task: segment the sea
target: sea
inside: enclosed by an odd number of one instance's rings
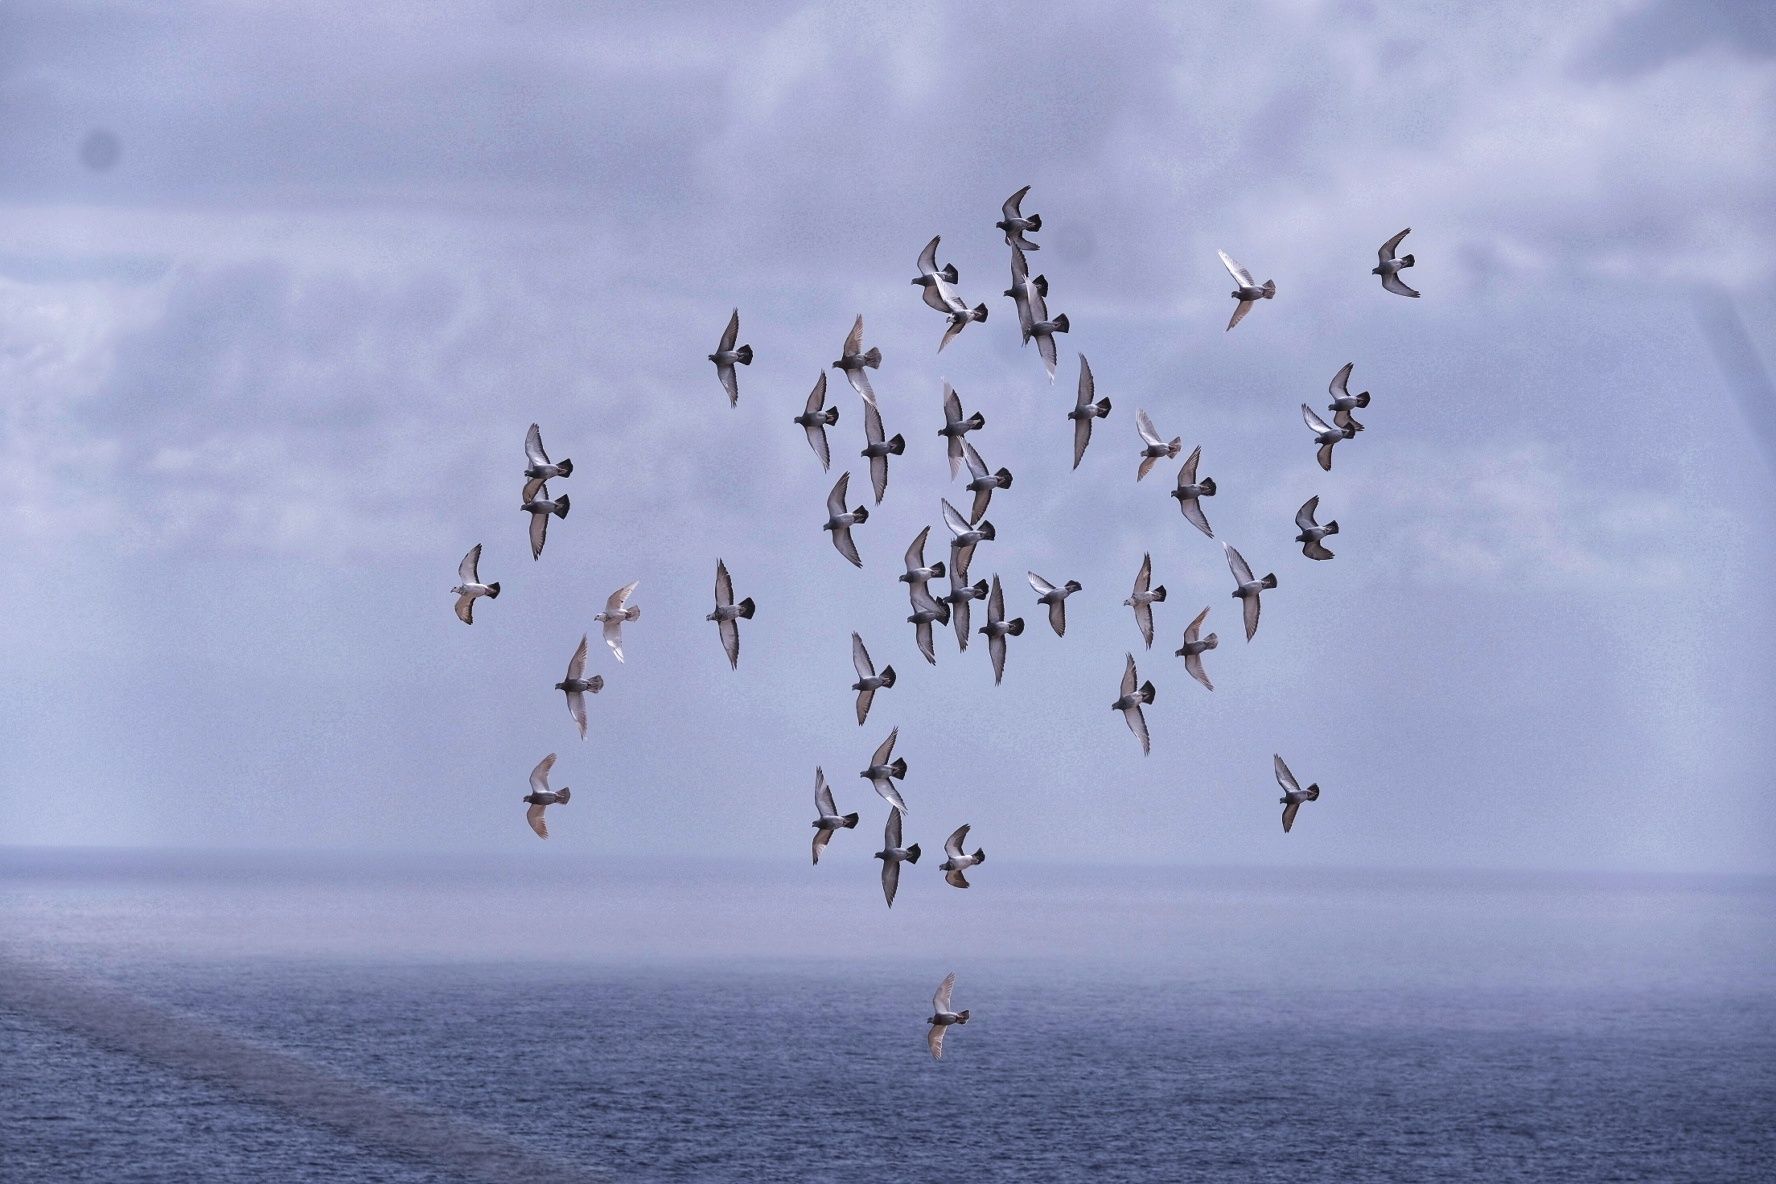
[[[891,912],[864,860],[790,870],[724,862],[614,865],[487,857],[0,849],[0,1180],[8,1184],[263,1182],[840,1181],[1765,1181],[1776,1179],[1776,882],[1754,878],[1513,873],[981,866],[965,895],[911,869]],[[972,1012],[934,1062],[924,1041],[933,988],[954,970],[956,1006]]]

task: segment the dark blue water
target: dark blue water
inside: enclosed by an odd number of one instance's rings
[[[1776,1077],[1768,887],[1570,885],[1447,892],[1446,923],[1476,937],[1399,923],[1394,896],[1426,891],[1378,883],[1339,896],[1341,916],[1294,931],[1301,946],[1229,957],[1230,927],[1272,906],[1221,888],[1177,887],[1178,941],[1117,946],[1134,920],[1107,909],[1088,944],[1054,956],[996,947],[960,959],[956,1001],[976,1017],[951,1035],[943,1063],[929,1061],[922,1022],[940,969],[900,949],[795,957],[756,939],[754,958],[505,957],[496,963],[434,949],[380,956],[347,940],[358,914],[336,914],[337,944],[229,955],[214,948],[274,898],[338,900],[296,883],[267,888],[247,911],[214,884],[162,888],[20,881],[0,900],[14,922],[0,962],[0,1032],[0,1179],[7,1181],[438,1181],[464,1179],[797,1180],[1769,1180],[1776,1165]],[[51,932],[74,919],[120,932],[96,945]],[[468,1148],[492,1143],[508,1158],[467,1164]]]

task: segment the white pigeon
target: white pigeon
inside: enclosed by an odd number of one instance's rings
[[[452,588],[451,592],[456,595],[455,613],[464,624],[473,624],[473,605],[479,597],[498,598],[501,585],[497,582],[485,584],[480,582],[478,574],[478,562],[482,549],[481,544],[475,544],[459,564],[459,585]]]
[[[594,619],[603,625],[603,639],[619,662],[625,661],[622,646],[622,626],[624,622],[637,620],[640,615],[640,606],[627,606],[627,602],[639,584],[639,579],[626,585],[611,594],[603,610],[594,615]]]
[[[1229,331],[1245,317],[1255,302],[1260,299],[1273,299],[1276,292],[1275,282],[1267,280],[1263,285],[1256,284],[1250,272],[1234,260],[1224,251],[1217,251],[1224,266],[1239,285],[1230,295],[1239,302],[1225,330]]]
[[[1137,410],[1137,430],[1144,444],[1140,454],[1142,458],[1137,473],[1137,482],[1145,478],[1159,459],[1174,459],[1181,450],[1181,437],[1174,437],[1168,442],[1160,436],[1144,410]]]

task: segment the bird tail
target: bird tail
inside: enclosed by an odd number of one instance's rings
[[[565,494],[556,500],[554,511],[558,517],[565,519],[568,515],[570,504],[570,500],[569,496]]]
[[[1111,402],[1107,396],[1100,399],[1096,405],[1096,411],[1099,418],[1107,417],[1111,410]]]
[[[1273,572],[1262,578],[1261,585],[1262,589],[1274,589],[1277,585],[1277,580]]]
[[[1024,630],[1024,622],[1022,618],[1017,618],[1007,622],[1007,633],[1012,637],[1020,636]]]
[[[989,317],[989,309],[984,303],[980,303],[973,309],[973,318],[983,324]]]
[[[573,462],[569,459],[564,459],[558,463],[560,476],[565,477],[570,476],[573,470]]]
[[[856,524],[862,524],[868,521],[869,513],[867,507],[860,505],[854,509],[854,517]]]
[[[889,440],[887,446],[890,454],[899,455],[904,453],[905,445],[904,437],[900,434],[897,434]]]
[[[919,845],[915,843],[907,848],[907,857],[906,862],[916,864],[918,861],[921,853],[921,849]]]
[[[986,422],[983,414],[978,411],[970,416],[967,422],[972,430],[980,430]]]
[[[1176,457],[1181,450],[1181,437],[1176,437],[1171,440],[1167,446],[1168,451],[1167,453],[1168,459]]]
[[[624,614],[624,618],[629,621],[633,621],[638,620],[641,614],[641,609],[639,605],[628,606]]]
[[[966,1024],[971,1014],[970,1010],[966,1009],[957,1014],[956,1024]]]
[[[756,606],[753,598],[747,597],[741,601],[738,607],[740,617],[744,619],[753,619]]]
[[[984,863],[985,856],[984,849],[977,849],[974,855],[974,859],[977,864]]]
[[[488,596],[491,598],[497,598],[500,593],[500,583],[496,581],[488,585]]]
[[[1217,488],[1215,481],[1211,478],[1203,478],[1199,483],[1201,490],[1201,494],[1205,496],[1211,496],[1215,495]]]
[[[1371,396],[1369,392],[1365,391],[1355,397],[1355,405],[1360,408],[1365,408],[1370,405]]]
[[[946,570],[944,562],[940,560],[931,565],[932,577],[930,578],[939,579],[945,578]]]
[[[837,406],[833,406],[826,409],[823,414],[825,424],[829,426],[837,423],[839,416],[839,410]]]
[[[1163,584],[1152,589],[1152,598],[1153,602],[1164,603],[1167,597],[1167,590]]]
[[[843,824],[844,828],[848,829],[856,827],[860,817],[858,813],[854,812],[843,816]]]
[[[938,613],[937,619],[940,624],[949,625],[952,614],[950,604],[946,601],[937,601]]]
[[[1323,528],[1325,534],[1331,535],[1339,533],[1339,524],[1335,519],[1325,524]]]
[[[907,771],[907,764],[904,758],[897,758],[890,767],[891,776],[897,779],[904,779]]]
[[[977,528],[981,531],[983,539],[990,541],[996,539],[996,529],[989,520],[984,520],[978,524]]]
[[[1218,634],[1212,633],[1202,640],[1206,649],[1212,650],[1218,647]]]
[[[753,351],[751,345],[741,345],[737,351],[737,361],[743,365],[750,365],[753,360]]]
[[[1415,260],[1414,255],[1410,253],[1400,258],[1400,266],[1404,268],[1415,266]]]
[[[1042,220],[1040,214],[1033,214],[1028,217],[1029,226],[1026,228],[1033,232],[1040,231]]]
[[[883,688],[892,688],[895,684],[897,675],[891,665],[884,668],[880,675]]]
[[[1049,290],[1048,282],[1045,275],[1040,274],[1031,281],[1031,286],[1035,288],[1040,295],[1046,298]]]
[[[558,801],[565,804],[571,799],[571,790],[567,787],[563,787],[557,791]]]
[[[873,347],[863,356],[863,361],[864,365],[870,368],[879,368],[881,360],[881,354],[879,348]]]
[[[1276,292],[1276,286],[1274,281],[1267,280],[1263,286],[1262,293],[1264,299],[1273,299]]]
[[[1311,801],[1318,799],[1320,792],[1318,785],[1316,783],[1310,785],[1304,792],[1305,799]]]
[[[1054,318],[1053,323],[1055,332],[1066,333],[1070,331],[1070,323],[1067,315],[1063,313]]]
[[[1143,703],[1150,704],[1154,701],[1155,693],[1155,687],[1151,681],[1147,681],[1141,687],[1139,691],[1140,698]]]
[[[1064,586],[1069,594],[1076,593],[1082,590],[1082,586],[1077,580],[1068,580]]]
[[[1008,489],[1012,486],[1012,473],[1007,469],[1003,467],[997,471],[996,476],[1000,483],[1001,488]]]
[[[939,273],[945,281],[951,284],[955,284],[959,282],[959,273],[953,264],[949,264],[944,266]]]

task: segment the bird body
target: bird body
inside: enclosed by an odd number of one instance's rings
[[[1367,407],[1371,400],[1369,392],[1365,391],[1352,396],[1348,390],[1348,381],[1355,363],[1347,363],[1336,374],[1329,385],[1328,392],[1333,397],[1327,408],[1333,413],[1333,426],[1342,429],[1347,427],[1359,432],[1365,428],[1351,417],[1351,410]]]
[[[843,815],[839,814],[830,789],[825,780],[823,770],[817,766],[815,794],[817,817],[812,824],[816,831],[812,845],[812,862],[817,865],[821,855],[836,830],[855,828],[860,816],[855,812]]]
[[[876,404],[876,397],[866,371],[880,367],[881,351],[873,347],[866,351],[862,350],[863,316],[859,314],[846,340],[840,358],[832,363],[832,367],[841,370],[856,392],[869,404]]]
[[[952,533],[950,569],[952,581],[966,581],[968,568],[977,545],[982,541],[990,541],[996,538],[996,529],[990,521],[984,520],[972,523],[962,518],[959,512],[945,500],[940,500],[945,523]]]
[[[944,388],[945,425],[938,433],[946,442],[952,479],[957,475],[964,458],[962,446],[965,433],[984,427],[985,417],[978,411],[970,416],[964,416],[959,397],[946,381]]]
[[[718,559],[715,588],[715,608],[705,619],[717,623],[722,642],[732,668],[736,669],[740,647],[738,620],[753,618],[756,606],[752,598],[748,597],[738,603],[734,603],[732,581],[724,562]]]
[[[604,609],[594,615],[594,619],[603,625],[603,639],[619,662],[625,661],[622,646],[622,626],[624,622],[638,620],[641,607],[628,605],[628,600],[639,585],[639,581],[633,581],[612,593],[608,599]]]
[[[884,497],[888,480],[888,456],[904,454],[905,444],[903,436],[897,434],[891,438],[886,438],[880,412],[874,404],[865,404],[866,447],[859,454],[870,461],[870,472],[876,503],[880,504]]]
[[[842,474],[829,494],[826,504],[828,518],[822,529],[830,532],[835,549],[853,565],[860,568],[862,562],[851,534],[851,526],[865,523],[869,516],[867,508],[861,505],[847,512],[845,505],[847,498],[849,472]]]
[[[1301,407],[1303,421],[1314,433],[1314,440],[1320,446],[1317,453],[1317,460],[1322,470],[1331,471],[1333,446],[1340,441],[1352,438],[1358,430],[1353,421],[1342,427],[1327,424],[1305,402]]]
[[[905,778],[908,763],[902,757],[890,760],[898,735],[897,726],[873,754],[869,766],[858,775],[869,780],[876,792],[893,806],[896,814],[907,812],[905,802],[894,782]]]
[[[1137,429],[1143,445],[1140,455],[1142,459],[1138,468],[1137,481],[1142,480],[1151,470],[1158,460],[1175,458],[1181,450],[1181,437],[1175,437],[1168,441],[1161,437],[1144,410],[1137,410]]]
[[[819,376],[806,402],[804,412],[794,417],[794,422],[803,427],[808,441],[816,456],[821,460],[824,471],[830,468],[830,448],[825,429],[838,422],[839,410],[836,406],[828,408],[824,406],[827,387],[826,377],[823,371]]]
[[[1032,588],[1038,595],[1038,602],[1046,606],[1051,627],[1057,636],[1064,636],[1066,624],[1065,605],[1066,597],[1083,589],[1078,581],[1069,580],[1059,587],[1033,572],[1027,572],[1027,578]]]
[[[897,677],[892,666],[887,666],[878,674],[859,634],[852,632],[852,652],[854,665],[859,681],[850,688],[858,692],[856,704],[857,721],[860,726],[864,724],[876,691],[880,689],[893,688]]]
[[[1002,682],[1006,658],[1006,638],[1020,636],[1025,628],[1023,618],[1006,619],[1003,592],[999,577],[995,574],[992,579],[990,592],[987,601],[987,620],[978,632],[987,636],[989,652],[995,674],[995,686]]]
[[[1074,451],[1073,468],[1077,468],[1090,441],[1093,421],[1099,418],[1107,417],[1111,409],[1110,400],[1106,397],[1094,402],[1095,384],[1086,356],[1080,354],[1080,374],[1075,406],[1067,414],[1074,426]]]
[[[881,873],[882,886],[887,906],[892,908],[899,884],[901,862],[916,864],[921,854],[919,844],[903,845],[902,810],[894,809],[889,813],[884,832],[884,848],[873,856],[883,861]]]
[[[970,637],[970,603],[975,600],[984,600],[989,594],[989,586],[983,578],[970,585],[956,578],[952,571],[951,580],[951,589],[940,601],[949,611],[950,623],[954,626],[960,651],[965,651]]]
[[[539,559],[546,540],[548,521],[551,515],[564,519],[568,514],[570,506],[569,496],[564,494],[557,498],[550,498],[544,478],[533,478],[525,487],[520,508],[531,515],[529,537],[534,559]]]
[[[1040,232],[1042,221],[1040,214],[1024,215],[1020,211],[1021,202],[1031,187],[1026,185],[1010,196],[1002,205],[1002,219],[994,225],[1004,233],[1006,243],[1020,250],[1038,250],[1038,245],[1025,238],[1025,232]]]

